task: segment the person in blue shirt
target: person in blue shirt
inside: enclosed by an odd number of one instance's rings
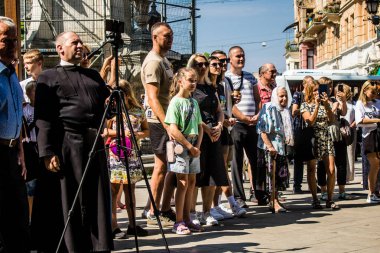
[[[0,252],[29,252],[28,247],[28,225],[29,221],[28,212],[28,206],[25,182],[26,170],[23,155],[23,151],[20,139],[23,112],[22,107],[23,93],[14,69],[12,62],[16,58],[17,40],[17,29],[15,24],[12,19],[0,15],[0,159],[1,163],[0,172]]]

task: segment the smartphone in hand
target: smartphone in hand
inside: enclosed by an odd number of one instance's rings
[[[319,86],[318,91],[320,96],[324,95],[322,94],[325,93],[327,94],[328,92],[328,85],[322,84],[320,85]]]

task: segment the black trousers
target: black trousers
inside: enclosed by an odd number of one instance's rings
[[[21,169],[18,165],[17,148],[10,148],[0,144],[0,159],[1,163],[0,170],[0,253],[18,253],[29,252],[29,234],[28,227],[29,221],[28,206],[25,182],[21,175]]]
[[[249,126],[245,124],[241,123],[236,123],[233,128],[231,132],[232,140],[233,138],[234,150],[232,164],[232,174],[233,194],[236,199],[241,199],[246,201],[246,198],[243,185],[243,171],[244,149],[248,158],[251,169],[252,176],[254,180],[253,184],[256,185],[257,175],[257,144],[258,136],[256,132],[256,126]],[[264,180],[265,182],[265,175]]]
[[[334,142],[335,160],[334,158],[337,172],[337,181],[338,185],[346,185],[347,169],[347,147],[344,141],[340,141],[338,142]],[[318,183],[319,186],[326,186],[327,184],[326,173],[326,169],[323,161],[318,161],[317,173]]]

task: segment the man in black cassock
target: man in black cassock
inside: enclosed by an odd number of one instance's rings
[[[55,251],[61,233],[80,181],[100,124],[104,109],[104,104],[109,92],[103,80],[95,70],[82,68],[79,64],[83,56],[83,43],[77,34],[73,32],[65,32],[58,35],[56,39],[56,49],[61,60],[59,65],[41,73],[37,81],[35,113],[39,130],[38,138],[39,155],[43,160],[47,170],[43,171],[37,185],[32,222],[32,232],[36,248],[44,252]],[[61,251],[66,252],[110,252],[113,247],[111,227],[111,215],[109,181],[103,141],[100,137],[75,208],[65,235]]]

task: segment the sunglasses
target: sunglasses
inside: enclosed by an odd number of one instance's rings
[[[210,65],[215,68],[220,67],[224,66],[223,65],[222,63],[211,63]]]
[[[205,67],[207,68],[209,65],[209,63],[207,62],[196,62],[195,65],[200,68]]]
[[[224,58],[226,59],[221,59],[219,60],[221,64],[225,64],[230,62],[229,58]]]

